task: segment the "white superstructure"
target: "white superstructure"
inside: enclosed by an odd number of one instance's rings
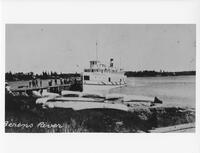
[[[88,69],[84,69],[83,78],[83,91],[101,91],[105,92],[112,88],[118,87],[126,85],[126,77],[123,72],[122,69],[118,69],[114,67],[114,61],[112,57],[110,60],[110,64],[111,65],[107,66],[99,61],[98,60],[90,61],[90,66]]]

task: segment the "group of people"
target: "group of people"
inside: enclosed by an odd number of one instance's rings
[[[42,80],[40,79],[39,81],[36,79],[29,81],[29,88],[34,87],[39,87],[39,83],[40,83],[40,87],[42,87]]]
[[[59,79],[49,80],[48,82],[48,86],[52,86],[53,85],[53,81],[54,81],[54,85],[58,85],[58,81],[59,83],[59,85],[64,85],[68,83],[68,80],[64,78],[65,79],[61,78]],[[43,84],[41,79],[39,79],[41,80],[36,79],[29,81],[29,88],[42,87]]]
[[[61,85],[66,84],[67,84],[68,80],[67,82],[67,79],[63,78],[65,79],[60,78],[60,83]]]
[[[60,78],[59,81],[61,86],[62,85],[67,84],[67,79],[64,79]],[[48,85],[51,86],[53,85],[53,80],[49,80]],[[58,79],[54,79],[54,84],[57,85],[58,85]]]

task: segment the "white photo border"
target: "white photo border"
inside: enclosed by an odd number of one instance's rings
[[[200,37],[199,33],[200,25],[200,3],[196,0],[185,0],[167,1],[161,0],[123,1],[90,1],[88,0],[71,2],[73,1],[65,2],[61,0],[57,2],[44,0],[40,1],[10,1],[2,1],[1,30],[1,44],[2,42],[0,61],[1,65],[0,78],[1,105],[0,109],[1,115],[1,137],[1,152],[29,152],[33,153],[40,152],[46,152],[50,153],[57,152],[77,152],[86,153],[95,152],[99,153],[106,152],[135,152],[172,153],[174,152],[179,153],[200,153],[200,147],[198,139],[200,135],[200,104],[199,102],[200,98],[198,93],[200,93],[200,62],[199,43]],[[13,134],[4,133],[5,112],[4,107],[5,96],[4,92],[5,70],[5,24],[9,23],[26,24],[99,24],[103,23],[122,24],[196,24],[197,41],[196,56],[196,133],[181,133],[177,134],[173,133],[150,134],[136,133],[119,134],[103,133],[105,134],[83,133],[75,133],[39,134]]]

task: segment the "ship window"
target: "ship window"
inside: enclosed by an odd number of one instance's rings
[[[87,75],[85,75],[84,78],[84,80],[90,80],[90,77]]]
[[[108,81],[111,82],[111,78],[109,76]]]

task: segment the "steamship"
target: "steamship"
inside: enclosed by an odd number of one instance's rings
[[[83,91],[92,92],[96,92],[107,93],[110,89],[118,87],[121,87],[126,85],[126,77],[122,69],[118,69],[115,67],[114,66],[114,60],[112,57],[110,60],[110,65],[108,66],[102,63],[98,60],[96,60],[90,61],[90,67],[86,69],[84,69],[83,76]]]

